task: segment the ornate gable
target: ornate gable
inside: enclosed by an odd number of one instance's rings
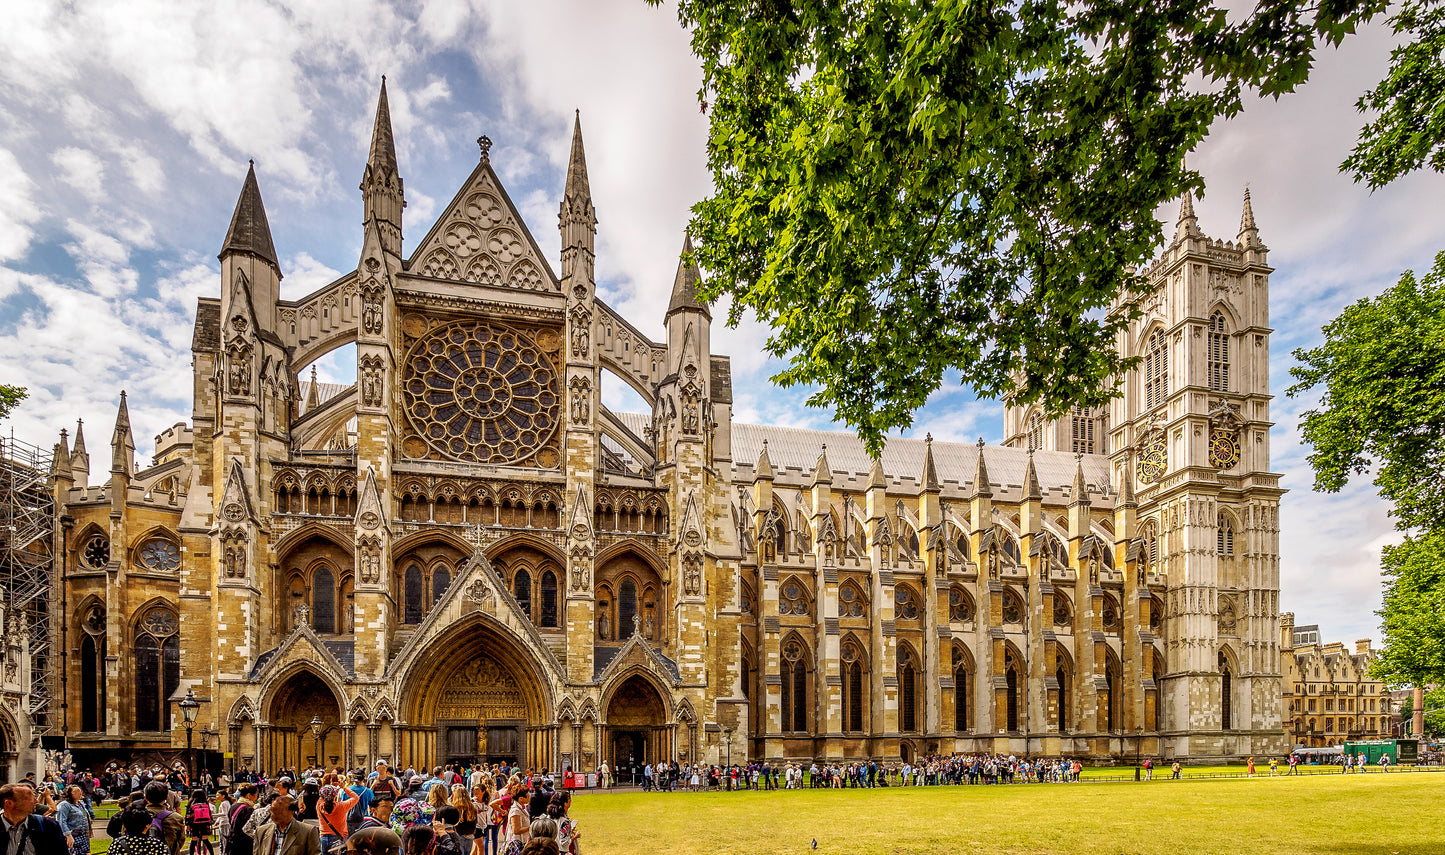
[[[489,156],[490,141],[483,137],[481,162],[413,254],[405,267],[413,275],[542,293],[561,293],[560,284],[490,165]]]

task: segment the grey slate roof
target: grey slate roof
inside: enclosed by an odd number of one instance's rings
[[[858,437],[850,432],[733,423],[731,432],[734,478],[749,482],[764,439],[768,440],[768,453],[775,472],[775,486],[811,486],[814,466],[825,443],[835,489],[866,490],[872,462]],[[932,442],[936,469],[946,498],[972,495],[978,448],[977,444],[937,441]],[[881,459],[889,488],[906,493],[918,493],[924,464],[925,440],[917,438],[888,437]],[[984,457],[996,501],[1017,502],[1023,495],[1028,454],[1022,449],[998,446],[984,446]],[[1046,503],[1057,503],[1071,499],[1076,460],[1072,453],[1036,451],[1033,460]],[[1107,456],[1084,454],[1082,462],[1091,500],[1109,505],[1115,495]],[[647,415],[617,412],[618,419],[640,436],[647,423]]]
[[[352,388],[351,384],[343,384],[316,382],[319,406],[324,406],[326,402]],[[300,392],[300,403],[298,404],[299,414],[304,414],[306,410],[305,402],[309,399],[311,380],[305,380],[299,382]]]
[[[616,657],[625,645],[625,642],[612,645],[594,645],[594,666],[593,681],[597,680]],[[680,680],[680,672],[674,660],[670,659],[654,648],[659,658],[663,663],[670,676],[675,680]]]

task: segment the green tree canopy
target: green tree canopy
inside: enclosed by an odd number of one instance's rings
[[[712,273],[702,297],[731,297],[730,323],[750,311],[774,329],[766,348],[789,363],[776,382],[817,387],[809,404],[833,408],[877,452],[886,429],[904,427],[951,370],[981,395],[1045,402],[1055,415],[1074,405],[1100,405],[1112,395],[1109,378],[1128,365],[1114,351],[1114,335],[1130,314],[1109,309],[1144,285],[1132,269],[1152,256],[1162,236],[1155,209],[1202,183],[1182,160],[1218,119],[1238,113],[1245,91],[1277,96],[1305,81],[1318,43],[1336,43],[1384,5],[1373,0],[1330,0],[1314,5],[1267,0],[1236,21],[1208,0],[980,3],[957,0],[682,0],[678,12],[703,68],[702,102],[711,117],[708,154],[715,192],[695,206],[691,227],[699,262]]]
[[[1382,562],[1386,585],[1381,615],[1387,643],[1382,648],[1372,668],[1372,674],[1383,681],[1396,685],[1409,684],[1445,683],[1445,533],[1429,532],[1384,549]]]
[[[1445,254],[1440,253],[1431,271],[1418,280],[1410,270],[1379,297],[1361,299],[1324,327],[1325,342],[1319,346],[1294,352],[1300,364],[1290,369],[1296,383],[1287,391],[1291,397],[1321,390],[1320,406],[1304,413],[1301,433],[1313,450],[1308,459],[1316,474],[1316,490],[1339,491],[1351,478],[1376,468],[1375,483],[1402,527],[1445,530]]]
[[[1357,181],[1367,181],[1372,188],[1378,188],[1425,165],[1437,172],[1445,172],[1445,84],[1445,5],[1439,0],[1407,0],[1391,19],[1392,28],[1403,43],[1392,52],[1389,72],[1374,90],[1362,96],[1356,106],[1362,111],[1379,115],[1362,129],[1359,142],[1341,168],[1353,172]]]
[[[27,391],[22,387],[0,384],[0,419],[6,418],[9,414],[27,395]]]

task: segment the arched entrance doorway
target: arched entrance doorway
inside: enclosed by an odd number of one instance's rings
[[[545,770],[554,768],[556,728],[551,722],[551,705],[542,674],[534,659],[490,620],[478,614],[462,620],[434,640],[408,672],[402,698],[406,726],[397,726],[397,763],[420,767],[451,763],[499,763]]]
[[[673,760],[673,752],[671,742],[672,730],[668,725],[667,708],[660,693],[651,682],[639,674],[634,674],[622,682],[612,694],[606,708],[607,743],[611,761],[620,781],[628,780],[638,773],[641,765]]]
[[[276,689],[268,706],[266,735],[262,762],[267,771],[285,768],[299,770],[320,765],[330,768],[349,764],[342,738],[340,705],[330,686],[310,669],[301,669],[287,677]],[[312,723],[317,718],[321,723],[319,736],[313,733]]]

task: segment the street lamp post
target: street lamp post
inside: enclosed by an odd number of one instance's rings
[[[187,750],[189,769],[188,773],[193,784],[195,780],[195,762],[193,746],[193,730],[200,704],[194,695],[193,690],[188,689],[186,696],[179,704],[187,734]]]
[[[323,728],[323,724],[318,715],[314,715],[310,723],[310,729],[312,733],[314,741],[315,758],[313,762],[319,764],[321,756],[320,749],[320,738]]]
[[[1141,725],[1136,728],[1136,759],[1135,778],[1136,782],[1141,780],[1140,757],[1142,741],[1144,730]]]
[[[730,756],[732,730],[726,727],[723,729],[726,754],[726,760],[724,772],[724,778],[727,788],[731,790],[731,763]]]

